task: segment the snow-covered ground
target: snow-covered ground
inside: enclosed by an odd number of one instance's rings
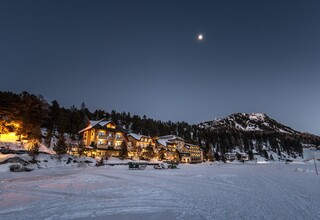
[[[320,177],[315,174],[313,163],[301,163],[288,164],[280,163],[259,164],[253,163],[218,163],[209,163],[193,165],[180,165],[180,169],[172,170],[154,170],[151,166],[144,170],[129,170],[127,166],[111,166],[78,168],[70,167],[39,169],[26,173],[16,173],[6,172],[0,173],[0,219],[97,219],[193,219],[307,219],[320,219]]]

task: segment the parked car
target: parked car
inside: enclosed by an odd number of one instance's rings
[[[289,164],[290,163],[294,161],[291,159],[285,159],[285,164]]]
[[[160,164],[154,165],[154,169],[165,169],[165,165],[161,163]]]
[[[249,159],[249,157],[247,153],[240,153],[240,161],[245,162],[243,161],[248,161]]]
[[[173,163],[168,165],[168,169],[178,169],[178,168],[177,164]]]
[[[233,153],[225,153],[224,158],[226,159],[224,160],[232,161],[236,159],[236,155]]]
[[[147,165],[143,164],[136,163],[132,162],[129,162],[128,165],[129,165],[129,169],[134,170],[144,170],[145,169]]]

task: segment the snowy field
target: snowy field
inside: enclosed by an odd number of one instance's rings
[[[119,220],[128,219],[190,219],[194,220],[203,219],[320,219],[320,176],[315,175],[313,163],[297,163],[287,164],[281,163],[259,164],[251,163],[207,164],[182,165],[176,170],[154,170],[151,166],[144,170],[128,170],[128,166],[113,166],[78,168],[73,167],[40,169],[25,173],[16,173],[6,172],[0,173],[0,219],[115,219]]]

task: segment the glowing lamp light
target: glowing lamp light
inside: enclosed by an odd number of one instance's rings
[[[0,134],[0,141],[5,142],[13,142],[17,141],[19,137],[15,134],[17,133],[11,132],[10,133],[2,134]]]

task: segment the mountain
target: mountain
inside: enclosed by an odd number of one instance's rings
[[[92,112],[82,103],[80,109],[73,105],[69,108],[61,107],[57,101],[52,101],[50,104],[39,95],[38,96],[24,92],[17,94],[10,92],[0,92],[0,134],[4,133],[13,132],[12,124],[17,124],[14,132],[28,139],[44,139],[48,146],[55,138],[55,134],[60,135],[66,133],[70,134],[70,138],[74,141],[79,139],[78,131],[84,128],[88,120],[98,120],[105,118],[111,120],[129,133],[134,133],[156,137],[167,135],[176,135],[181,137],[189,143],[201,145],[206,155],[209,156],[215,153],[223,153],[238,150],[244,152],[255,150],[261,155],[266,155],[266,152],[277,152],[278,155],[284,152],[287,155],[302,155],[302,150],[303,146],[320,146],[320,137],[315,135],[297,131],[287,126],[282,124],[262,113],[237,113],[224,118],[192,125],[185,122],[162,121],[136,115],[133,115],[129,112],[118,112],[114,110],[110,112],[98,109]],[[45,135],[41,133],[41,128],[47,131]]]
[[[303,147],[309,145],[317,145],[320,141],[320,137],[315,135],[298,131],[280,123],[263,113],[253,113],[249,114],[245,113],[235,113],[225,118],[208,121],[198,124],[198,126],[203,132],[207,140],[211,140],[212,151],[225,153],[233,150],[244,151],[246,152],[255,150],[260,155],[268,157],[267,155],[274,153],[281,155],[286,154],[286,156],[302,156]]]
[[[253,113],[249,114],[245,113],[237,113],[229,116],[225,118],[211,121],[204,122],[199,124],[199,128],[210,129],[233,129],[241,131],[273,132],[288,133],[286,134],[298,135],[302,133],[300,132],[296,131],[291,128],[280,123],[263,113]]]

